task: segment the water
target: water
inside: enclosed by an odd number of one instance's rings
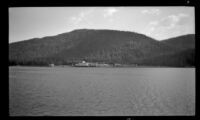
[[[46,67],[9,67],[9,112],[11,116],[89,116],[137,116],[146,115],[150,116],[159,115],[195,115],[195,68],[92,68],[56,67],[52,68]]]

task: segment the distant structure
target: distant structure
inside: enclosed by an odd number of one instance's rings
[[[115,63],[114,66],[116,67],[123,66],[121,64]]]
[[[76,67],[109,67],[109,64],[102,63],[98,63],[90,62],[83,61],[74,65]]]
[[[50,67],[54,67],[56,65],[52,64],[49,64]]]
[[[82,63],[86,63],[86,61],[82,61]]]
[[[85,61],[83,61],[80,63],[75,64],[75,66],[82,67],[88,67],[89,65],[90,64]]]

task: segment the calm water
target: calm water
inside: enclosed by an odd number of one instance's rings
[[[45,67],[9,67],[9,112],[11,116],[46,116],[44,115],[53,116],[83,116],[87,115],[92,116],[122,116],[159,115],[195,115],[195,68],[82,68],[64,67],[66,68],[58,67],[51,68]]]

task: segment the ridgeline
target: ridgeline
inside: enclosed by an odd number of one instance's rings
[[[92,62],[105,63],[112,64],[119,63],[117,64],[131,65],[136,64],[140,66],[163,66],[182,67],[186,67],[195,66],[195,35],[191,34],[177,37],[161,41],[158,41],[145,35],[133,32],[110,30],[102,30],[84,29],[76,30],[54,36],[50,36],[41,38],[35,38],[28,40],[13,43],[9,44],[9,65],[20,65],[45,66],[50,64],[61,65],[71,65],[79,62],[83,60],[85,61]]]

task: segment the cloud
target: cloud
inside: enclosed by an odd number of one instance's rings
[[[87,17],[93,13],[94,11],[94,9],[91,9],[84,11],[79,14],[76,16],[74,16],[70,18],[70,22],[74,24],[75,25],[76,25],[83,21],[87,19]]]
[[[151,35],[151,34],[156,28],[159,23],[159,21],[153,21],[149,22],[149,23],[146,28],[146,30],[145,30],[147,35]]]
[[[176,27],[178,25],[182,25],[180,24],[184,25],[183,21],[181,20],[186,19],[188,19],[189,16],[187,14],[179,13],[181,14],[174,15],[170,15],[165,18],[161,19],[161,22],[160,20],[159,25],[165,27],[169,29]],[[179,23],[182,22],[181,24]],[[186,24],[186,21],[185,22]]]
[[[143,14],[147,14],[158,15],[162,12],[158,9],[146,9],[141,11],[142,13]]]
[[[117,8],[110,7],[108,8],[94,8],[88,9],[84,11],[83,11],[76,15],[71,17],[69,20],[71,24],[72,23],[74,25],[79,25],[81,23],[88,24],[97,23],[101,20],[105,20],[109,22],[113,22],[114,20],[113,15],[119,11]]]
[[[119,11],[115,8],[108,8],[104,10],[104,11],[103,17],[110,17],[112,16],[117,12]]]
[[[116,8],[107,8],[103,10],[103,18],[107,18],[105,19],[109,22],[113,22],[114,20],[113,15],[117,13],[119,10]]]
[[[157,21],[152,21],[148,24],[150,25],[154,25],[152,26],[158,25],[159,22]]]
[[[182,34],[188,32],[188,24],[187,24],[190,18],[189,15],[181,13],[180,14],[172,15],[170,15],[159,20],[155,21],[153,21],[149,22],[145,30],[145,33],[150,36],[158,37],[158,38],[162,39],[168,36],[168,37],[170,36],[174,36]]]

